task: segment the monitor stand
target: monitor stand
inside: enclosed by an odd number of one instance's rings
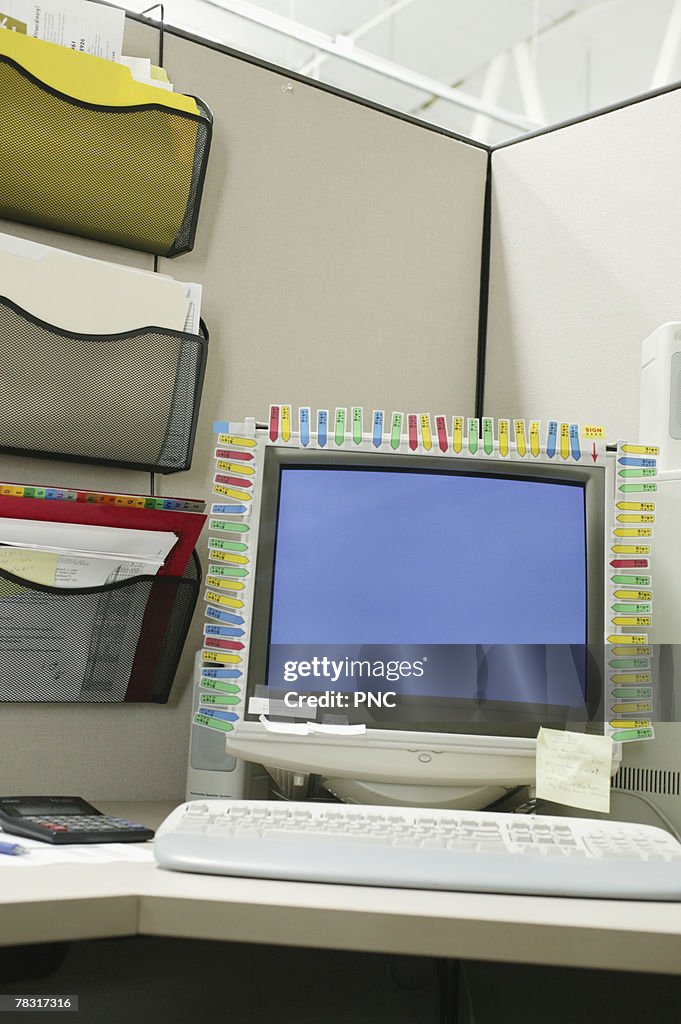
[[[486,807],[507,795],[508,789],[494,785],[460,787],[387,784],[376,782],[346,778],[323,778],[322,785],[342,802],[373,805],[472,809],[480,809]]]

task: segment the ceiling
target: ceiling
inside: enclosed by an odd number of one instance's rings
[[[469,137],[491,144],[609,105],[681,78],[681,0],[260,0],[163,0],[166,22],[214,40]],[[130,10],[142,11],[150,2],[127,2]]]

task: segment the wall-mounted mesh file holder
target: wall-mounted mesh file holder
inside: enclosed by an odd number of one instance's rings
[[[81,335],[54,328],[0,295],[0,452],[124,467],[168,474],[190,468],[208,347],[208,333],[203,322],[201,336],[155,327],[113,335]]]
[[[4,625],[0,634],[0,702],[165,703],[168,699],[197,598],[201,580],[201,566],[195,552],[183,576],[136,576],[93,588],[66,589],[39,585],[0,569],[0,619]]]
[[[212,114],[201,100],[134,82],[125,66],[12,32],[0,32],[0,216],[159,255],[174,256],[192,250],[212,135]]]

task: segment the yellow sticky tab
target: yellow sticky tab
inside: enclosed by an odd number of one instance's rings
[[[624,511],[654,512],[656,507],[655,502],[621,501],[617,503],[617,508]]]
[[[570,452],[569,424],[567,423],[560,423],[560,452],[562,459],[568,459]]]
[[[647,615],[643,615],[639,616],[619,616],[615,617],[611,620],[614,625],[626,627],[649,627],[652,623],[652,617]]]
[[[656,515],[648,513],[635,514],[621,513],[616,516],[618,522],[623,523],[629,523],[654,524]]]
[[[211,548],[209,552],[210,559],[214,561],[220,561],[234,564],[243,565],[249,563],[249,558],[246,556],[218,549],[213,549]]]
[[[281,405],[281,437],[284,442],[289,442],[291,437],[291,405]]]
[[[246,587],[244,582],[230,577],[214,576],[209,574],[206,578],[206,584],[212,587],[216,587],[234,592],[243,590]]]
[[[624,720],[616,719],[609,722],[610,726],[614,729],[627,729],[648,728],[652,724],[650,719],[644,719]]]
[[[240,599],[227,596],[211,590],[207,590],[205,593],[205,600],[209,603],[221,605],[236,608],[242,608],[244,605],[244,601]]]
[[[430,419],[429,414],[420,414],[419,418],[420,422],[421,434],[423,446],[426,451],[432,450],[432,437]]]
[[[250,466],[243,465],[222,460],[216,460],[216,468],[223,471],[227,471],[231,473],[248,476],[253,475],[254,469]]]
[[[202,661],[209,662],[227,664],[236,664],[240,663],[241,659],[240,655],[225,652],[203,649],[202,652]]]
[[[631,646],[629,645],[648,645],[648,637],[644,634],[632,635],[622,634],[609,635],[607,639],[610,644]],[[628,651],[627,650],[626,654],[633,653]]]
[[[653,532],[651,527],[630,528],[618,527],[613,532],[616,537],[651,537]]]
[[[257,442],[255,439],[228,434],[218,434],[218,444],[223,445],[248,448],[252,448],[256,446]]]
[[[606,436],[604,427],[599,425],[583,425],[581,429],[581,437],[593,440],[604,439]]]
[[[500,456],[507,457],[509,453],[510,422],[506,419],[499,419],[498,424],[499,450]]]
[[[614,591],[614,596],[620,600],[639,601],[651,601],[653,595],[651,590],[628,590],[620,589]]]
[[[530,422],[530,450],[533,457],[538,457],[540,453],[540,421],[536,420]]]
[[[458,454],[461,453],[463,445],[463,417],[457,416],[453,418],[453,441],[452,445],[454,452]]]
[[[629,454],[637,454],[651,456],[658,456],[660,451],[659,446],[624,443],[620,446],[622,451]]]
[[[611,706],[611,712],[617,714],[625,714],[650,713],[654,710],[652,701],[619,703]]]
[[[649,555],[651,551],[651,545],[626,545],[620,544],[618,545],[613,545],[611,549],[613,553],[643,555]]]
[[[516,419],[514,423],[516,446],[517,451],[519,456],[525,458],[527,451],[525,432],[525,421],[521,419]]]

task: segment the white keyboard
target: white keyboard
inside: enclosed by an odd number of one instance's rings
[[[174,870],[243,877],[424,889],[620,899],[681,900],[681,845],[667,832],[651,826],[587,819],[469,811],[412,809],[321,803],[284,803],[277,801],[208,800],[185,803],[172,812],[158,830],[153,852],[160,867]]]

